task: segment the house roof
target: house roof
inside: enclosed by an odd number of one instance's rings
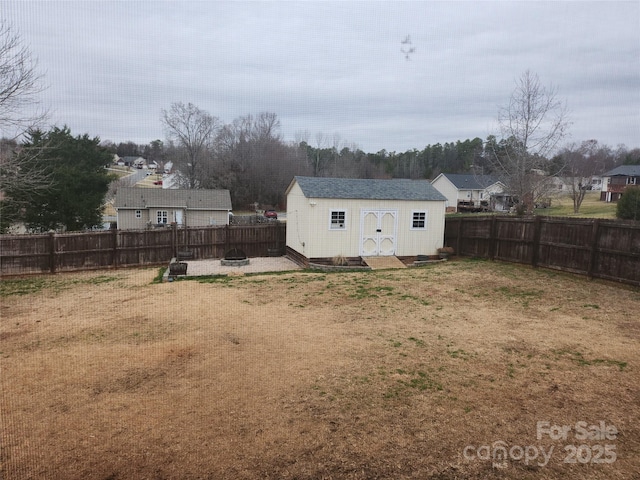
[[[407,200],[430,201],[446,201],[445,197],[432,186],[428,180],[393,179],[361,179],[339,178],[309,177],[296,176],[294,180],[300,187],[307,198],[369,199],[380,200]]]
[[[232,210],[230,194],[228,190],[182,189],[160,189],[133,187],[121,187],[117,189],[114,207],[117,209],[138,209],[158,207],[173,208],[184,208],[193,210],[197,209],[202,210]]]
[[[603,177],[622,176],[640,176],[640,165],[623,165],[615,168],[607,172],[602,175]]]
[[[499,181],[491,175],[458,174],[442,173],[441,175],[447,178],[454,186],[460,190],[483,190]]]

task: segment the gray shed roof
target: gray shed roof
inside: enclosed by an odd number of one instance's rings
[[[307,198],[365,199],[384,200],[408,200],[431,201],[446,201],[445,197],[432,186],[428,180],[393,179],[361,179],[339,178],[309,177],[296,176],[294,179],[298,184]]]
[[[232,209],[230,194],[228,190],[182,189],[165,189],[130,187],[121,187],[117,189],[114,207],[117,209],[141,209],[153,207],[197,209],[202,210],[223,210],[227,211]]]
[[[490,175],[459,174],[442,173],[448,179],[460,190],[483,190],[489,186],[495,184],[498,180]]]
[[[623,165],[615,168],[607,172],[602,175],[603,177],[620,176],[640,176],[640,165]]]

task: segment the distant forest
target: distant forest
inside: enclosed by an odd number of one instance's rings
[[[240,117],[230,124],[220,125],[202,147],[197,157],[197,162],[185,146],[173,140],[155,140],[147,144],[138,144],[132,141],[116,143],[102,140],[101,147],[118,156],[139,156],[162,165],[172,162],[180,188],[221,188],[230,190],[233,204],[236,209],[250,209],[252,205],[283,207],[285,200],[285,190],[295,175],[330,177],[434,179],[440,173],[460,173],[493,174],[491,156],[509,144],[490,135],[487,139],[476,138],[428,145],[421,150],[415,149],[399,152],[382,150],[375,153],[366,153],[356,146],[340,141],[337,136],[330,138],[318,134],[313,142],[307,138],[292,142],[284,142],[279,132],[280,122],[274,114],[265,113],[254,116]],[[563,172],[562,166],[570,155],[574,163],[577,155],[583,176],[602,174],[620,164],[640,164],[640,148],[629,149],[623,145],[614,148],[590,140],[565,147],[553,158],[545,160],[549,172]],[[19,147],[14,140],[3,139],[0,143],[2,157]]]
[[[367,153],[354,146],[343,145],[338,141],[332,141],[333,145],[323,145],[319,139],[314,146],[307,141],[284,143],[278,135],[260,135],[258,131],[251,135],[235,135],[232,128],[225,126],[214,145],[209,149],[198,174],[197,186],[201,188],[224,188],[230,190],[235,208],[247,208],[256,202],[262,205],[281,206],[285,199],[285,191],[294,175],[319,176],[323,177],[432,179],[441,173],[462,173],[491,174],[491,163],[487,158],[502,144],[494,137],[469,139],[428,145],[421,150],[414,149],[403,152],[391,152],[384,150],[374,153]],[[142,156],[148,161],[155,161],[161,164],[170,160],[180,170],[182,151],[171,142],[165,143],[157,140],[146,145],[138,145],[132,142],[103,144],[112,152],[120,156]],[[596,174],[601,174],[620,164],[640,163],[640,149],[629,150],[622,145],[615,149],[590,140],[591,150],[583,161],[592,163],[590,169]],[[553,165],[563,162],[561,152],[555,159],[549,159],[550,171],[560,171]]]

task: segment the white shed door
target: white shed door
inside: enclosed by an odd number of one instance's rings
[[[397,215],[397,211],[393,210],[361,210],[361,239],[360,256],[387,256],[394,255],[396,250]]]

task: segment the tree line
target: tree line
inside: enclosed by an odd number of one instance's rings
[[[318,133],[312,140],[308,134],[299,134],[295,142],[284,142],[277,114],[267,112],[239,117],[229,124],[223,124],[215,117],[192,104],[174,103],[169,109],[162,112],[167,138],[140,145],[130,142],[102,144],[118,156],[142,156],[149,161],[173,163],[181,188],[222,188],[230,190],[234,208],[246,209],[255,204],[281,207],[285,200],[285,191],[294,175],[359,178],[396,178],[433,179],[440,173],[467,173],[493,175],[507,184],[524,183],[524,179],[534,170],[565,177],[580,177],[579,183],[586,186],[591,176],[601,174],[621,164],[640,162],[640,149],[629,150],[624,145],[613,148],[593,140],[566,146],[549,159],[547,151],[529,155],[520,179],[518,169],[507,165],[509,158],[517,166],[518,140],[512,135],[504,140],[490,134],[486,139],[476,138],[427,145],[421,150],[365,152],[356,146],[342,141],[338,135],[330,137]],[[548,192],[539,184],[535,186],[539,197]],[[537,174],[527,182],[540,181]]]

